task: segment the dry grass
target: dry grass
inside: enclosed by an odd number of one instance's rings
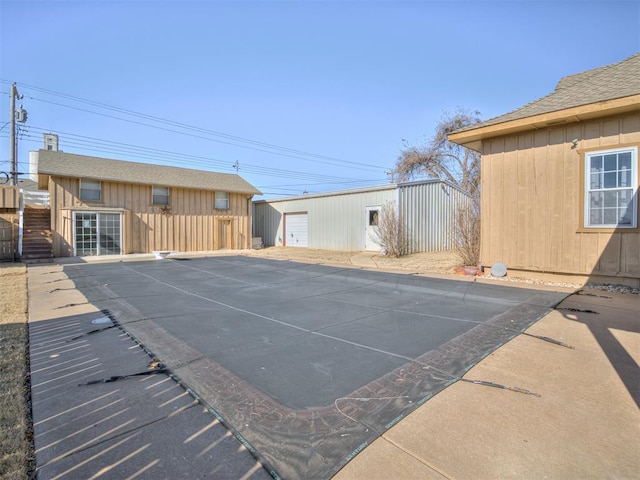
[[[394,270],[416,273],[452,274],[457,266],[461,266],[460,257],[456,252],[450,251],[444,251],[442,252],[425,252],[407,255],[399,258],[393,258],[385,256],[376,255],[373,259],[379,269]]]
[[[325,263],[350,264],[350,258],[355,254],[351,252],[336,251],[289,247],[268,247],[257,250],[250,250],[246,252],[247,255],[287,260],[285,259],[294,260]]]
[[[459,257],[455,252],[447,251],[443,252],[427,252],[412,254],[397,258],[375,254],[372,258],[375,265],[381,269],[417,273],[426,273],[449,274],[453,273],[455,267],[461,265]],[[288,247],[269,247],[264,249],[247,251],[248,255],[255,256],[303,261],[319,263],[352,265],[351,258],[361,252],[350,252]]]
[[[27,310],[27,279],[26,266],[21,264],[0,264],[0,340],[0,477],[7,480],[32,478],[32,468],[34,456],[32,444],[32,434],[28,402],[29,382],[27,356],[28,351]]]

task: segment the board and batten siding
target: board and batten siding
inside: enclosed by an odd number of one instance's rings
[[[251,247],[251,196],[247,194],[229,193],[229,209],[215,210],[215,191],[170,187],[170,210],[164,213],[160,206],[152,205],[152,187],[148,185],[102,181],[102,202],[85,202],[78,199],[79,182],[77,178],[52,176],[49,181],[52,223],[56,232],[53,243],[54,256],[72,256],[74,246],[73,211],[119,211],[123,212],[122,237],[122,254],[147,253],[157,250],[172,250],[184,252],[216,250],[220,248],[245,249]],[[229,238],[220,240],[218,232],[227,230],[221,228],[221,222],[231,227]]]
[[[16,210],[20,208],[20,189],[15,186],[0,186],[0,209],[16,209]]]
[[[359,191],[332,192],[325,195],[316,195],[291,199],[263,200],[255,202],[253,216],[254,236],[261,237],[264,246],[281,246],[286,243],[283,236],[283,223],[285,214],[298,213],[308,213],[308,248],[350,251],[361,251],[365,249],[366,221],[366,207],[384,206],[387,202],[394,202],[402,211],[410,237],[410,253],[429,251],[449,250],[453,248],[453,239],[451,233],[453,215],[457,206],[467,201],[469,197],[442,181],[424,181],[393,185]]]
[[[509,268],[550,273],[589,275],[640,278],[640,231],[622,229],[606,232],[585,232],[582,226],[583,171],[581,167],[585,151],[640,144],[640,112],[622,116],[570,124],[492,139],[483,140],[481,169],[482,183],[482,211],[481,262],[487,266],[500,261]],[[578,139],[577,148],[572,148],[572,139]]]

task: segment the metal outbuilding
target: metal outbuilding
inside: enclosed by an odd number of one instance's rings
[[[448,182],[439,180],[424,180],[373,187],[306,195],[290,198],[262,200],[253,202],[253,235],[261,238],[264,246],[284,246],[349,251],[380,251],[380,246],[376,241],[376,228],[385,204],[392,203],[404,219],[409,238],[409,253],[449,250],[453,248],[453,237],[452,232],[454,215],[457,208],[468,203],[470,198],[457,187]]]

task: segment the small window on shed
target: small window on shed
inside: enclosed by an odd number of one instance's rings
[[[215,209],[219,209],[224,210],[229,209],[229,193],[227,192],[216,192],[215,195]]]
[[[169,205],[169,188],[167,187],[153,186],[153,196],[152,201],[153,205],[158,205],[165,206]]]
[[[379,211],[377,210],[370,210],[369,213],[369,226],[376,226],[378,225],[379,217]]]
[[[80,181],[79,196],[80,200],[89,201],[94,201],[98,202],[101,201],[101,181],[82,179]]]

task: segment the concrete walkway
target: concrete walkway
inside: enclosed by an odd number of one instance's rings
[[[377,269],[377,265],[373,259],[374,255],[379,255],[379,252],[361,252],[352,256],[350,260],[353,266],[362,268]]]

